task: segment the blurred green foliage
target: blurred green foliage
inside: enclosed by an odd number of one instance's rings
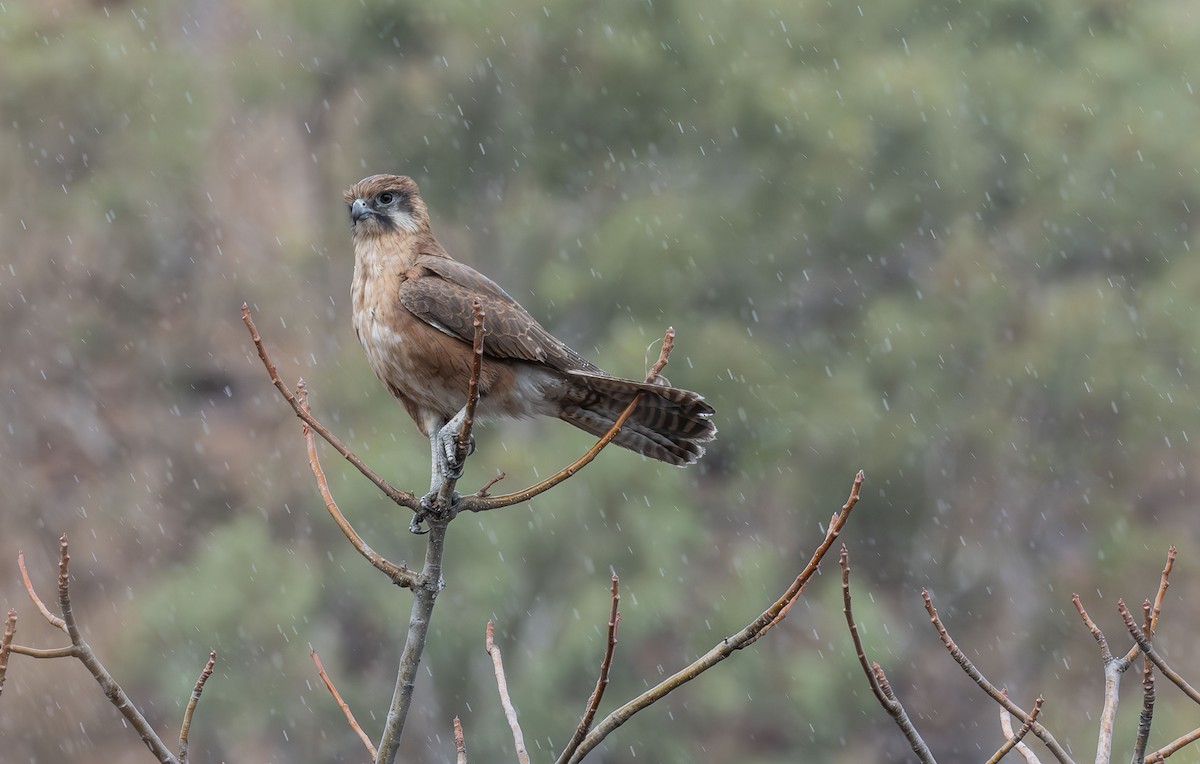
[[[94,644],[164,730],[172,728],[210,646],[222,654],[193,726],[193,761],[330,761],[362,756],[306,655],[315,646],[366,728],[378,734],[407,617],[408,599],[357,559],[322,513],[291,414],[268,386],[237,317],[247,300],[285,376],[308,378],[319,415],[400,486],[423,486],[427,445],[371,377],[348,327],[350,248],[339,191],[369,172],[407,172],[420,182],[444,245],[498,280],[552,330],[615,374],[641,375],[666,324],[680,332],[668,376],[714,403],[721,435],[701,465],[684,472],[614,452],[532,505],[457,521],[404,760],[447,760],[452,715],[462,715],[470,749],[493,759],[511,748],[482,646],[484,622],[494,617],[528,742],[541,761],[567,740],[592,686],[603,643],[610,571],[622,576],[622,631],[606,708],[643,690],[755,616],[794,577],[861,466],[868,483],[848,532],[864,636],[939,753],[982,760],[1002,741],[992,707],[952,668],[926,624],[916,591],[927,585],[959,642],[1024,704],[1043,692],[1059,738],[1088,752],[1101,699],[1098,659],[1066,603],[1077,590],[1114,641],[1122,643],[1111,600],[1150,595],[1168,542],[1182,548],[1160,641],[1179,666],[1196,662],[1194,541],[1200,264],[1190,253],[1200,201],[1195,12],[1186,3],[1002,0],[971,4],[776,2],[317,2],[102,4],[60,0],[0,7],[0,454],[10,475],[0,559],[24,546],[32,567],[53,571],[54,536],[72,533],[79,606]],[[841,621],[839,593],[829,564],[781,630],[623,727],[609,742],[605,761],[905,761],[904,741],[869,696]],[[0,747],[23,760],[130,760],[138,744],[84,678],[16,661],[0,721]],[[505,470],[512,488],[550,473],[589,443],[571,428],[540,420],[485,429],[464,486]],[[384,554],[415,563],[421,549],[403,518],[349,468],[326,458],[336,496],[358,529]],[[1195,727],[1194,713],[1159,703],[1162,736]],[[5,603],[20,604],[20,583],[0,578]],[[33,617],[24,616],[21,638],[42,644]]]

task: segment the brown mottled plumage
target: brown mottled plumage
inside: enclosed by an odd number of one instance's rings
[[[613,442],[644,455],[678,466],[693,463],[705,452],[701,443],[714,439],[713,410],[698,394],[675,388],[612,377],[550,334],[498,285],[470,267],[452,259],[432,234],[427,207],[411,177],[375,174],[360,181],[343,194],[350,211],[355,260],[352,293],[354,326],[374,372],[405,408],[434,447],[434,490],[441,474],[461,468],[439,457],[439,433],[464,408],[471,363],[473,300],[480,299],[485,315],[484,353],[478,410],[481,416],[555,416],[593,434],[602,435],[638,391],[648,392]],[[452,452],[443,442],[442,454]]]

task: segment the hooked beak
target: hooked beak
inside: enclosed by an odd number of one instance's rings
[[[357,224],[363,218],[373,214],[364,199],[359,198],[354,200],[350,207],[350,216],[352,224]]]

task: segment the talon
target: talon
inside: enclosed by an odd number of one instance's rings
[[[421,512],[414,514],[414,519],[410,526],[410,532],[414,526],[418,527],[429,517],[448,519],[457,514],[463,496],[454,490],[449,497],[448,506],[444,507],[440,505],[438,499],[439,491],[432,491],[420,499]],[[420,531],[423,533],[428,531]]]

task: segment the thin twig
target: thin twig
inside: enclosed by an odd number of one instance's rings
[[[25,565],[23,551],[18,551],[17,563],[28,595],[36,607],[45,619],[54,627],[66,632],[66,628],[65,624],[61,618],[51,613],[35,591]]]
[[[1152,610],[1150,636],[1157,628],[1158,622],[1166,592],[1169,586],[1169,577],[1172,571],[1177,554],[1176,546],[1171,545],[1168,550],[1166,562],[1160,576],[1160,583],[1154,601]],[[1136,656],[1139,649],[1136,644],[1126,654],[1125,659],[1132,661]]]
[[[620,598],[618,576],[614,573],[611,579],[610,598],[611,602],[606,647],[601,663],[599,676],[584,713],[571,739],[557,760],[558,764],[565,764],[590,730],[599,706],[609,681],[609,674],[617,640],[617,632],[620,620],[618,609]]]
[[[1072,594],[1072,603],[1096,641],[1100,649],[1105,679],[1103,702],[1099,723],[1096,759],[1096,764],[1106,764],[1111,760],[1115,718],[1119,700],[1119,692],[1121,676],[1130,666],[1131,662],[1122,658],[1115,658],[1103,633],[1087,613],[1078,594]]]
[[[509,695],[503,665],[501,653],[494,641],[494,622],[489,619],[485,632],[485,648],[492,661],[500,698],[502,706],[513,736],[517,759],[520,764],[529,764],[530,760],[526,748],[517,716]]]
[[[461,723],[460,718],[456,715],[453,720],[454,735],[456,750],[456,760],[457,764],[467,764],[465,737]]]
[[[752,644],[763,634],[779,622],[781,617],[803,592],[808,582],[816,572],[821,561],[839,535],[859,497],[865,474],[860,470],[856,476],[848,499],[839,512],[833,516],[825,536],[804,569],[787,590],[763,613],[737,633],[724,639],[691,664],[610,713],[584,739],[569,761],[578,763],[605,738],[634,715],[739,650]]]
[[[14,637],[17,620],[17,611],[14,609],[9,609],[6,616],[5,627],[2,637],[0,637],[0,693],[2,693],[6,679],[6,675],[10,652]]]
[[[297,416],[325,440],[394,502],[415,512],[420,510],[419,500],[414,494],[396,489],[345,446],[341,440],[318,421],[303,407],[293,392],[284,384],[268,354],[252,319],[248,305],[244,303],[242,307],[242,319],[250,334],[259,356],[266,369],[271,380],[285,400],[291,405]]]
[[[208,660],[197,681],[185,710],[179,737],[179,753],[178,757],[180,764],[188,764],[189,733],[193,717],[205,684],[213,672],[217,657],[216,651],[212,649]]]
[[[1028,734],[1040,713],[1044,700],[1040,695],[1036,700],[1028,718],[1014,736],[1011,733],[1006,741],[985,764],[997,764]],[[1002,715],[1006,713],[1002,708],[1001,710]]]
[[[460,511],[481,512],[505,507],[527,501],[554,487],[572,476],[592,461],[616,436],[647,393],[639,391],[621,413],[606,433],[578,459],[542,481],[528,488],[513,493],[490,497],[476,495],[463,498]],[[665,334],[659,357],[645,378],[647,383],[655,381],[667,363],[674,344],[675,331],[669,326]]]
[[[357,735],[369,754],[372,761],[376,758],[377,750],[359,724],[349,706],[342,697],[327,674],[315,649],[310,649],[310,656],[316,665],[319,675],[338,706],[343,713],[352,729]]]
[[[70,645],[59,648],[35,648],[18,644],[14,644],[10,646],[11,653],[18,654],[37,659],[54,659],[72,657],[78,657],[79,651],[76,646]]]
[[[479,386],[482,370],[484,327],[484,314],[480,300],[476,299],[473,303],[473,327],[472,362],[468,380],[467,398],[463,413],[464,417],[455,441],[455,457],[458,464],[462,465],[469,454],[474,419],[479,397]],[[456,513],[461,510],[461,506],[453,506],[454,491],[458,478],[444,474],[437,495],[437,506],[444,511]],[[419,514],[410,529],[418,533],[421,517]]]
[[[1160,671],[1195,702],[1200,703],[1200,693],[1168,665],[1155,649],[1145,633],[1134,621],[1131,612],[1122,600],[1118,600],[1118,607],[1127,628],[1143,652],[1155,665]]]
[[[417,574],[403,565],[392,563],[370,547],[357,533],[341,511],[332,496],[326,476],[320,464],[312,429],[306,421],[303,430],[309,463],[316,480],[318,489],[329,513],[336,524],[353,546],[371,565],[389,577],[394,584],[406,588],[413,588],[417,583]],[[302,411],[309,412],[307,387],[303,380],[298,381],[296,399]]]
[[[939,617],[927,590],[922,590],[922,597],[931,621],[948,651],[954,659],[973,681],[999,704],[1024,722],[1028,720],[1029,715],[1015,704],[980,672],[952,639]],[[1073,764],[1073,760],[1049,731],[1039,722],[1035,722],[1031,730],[1047,747],[1061,764]]]
[[[860,665],[877,700],[900,728],[919,760],[924,764],[936,764],[933,755],[912,722],[902,704],[891,690],[890,685],[880,664],[870,662],[867,657],[852,610],[852,602],[849,577],[850,571],[847,546],[843,543],[838,561],[842,572],[843,610]]]
[[[456,444],[456,460],[461,463],[468,455],[475,413],[479,398],[479,383],[482,370],[484,327],[484,313],[480,300],[476,298],[473,302],[473,330],[472,363],[469,379],[465,415]]]
[[[489,496],[488,491],[494,486],[506,477],[506,472],[500,471],[492,478],[473,494],[473,496],[483,498]]]
[[[1014,737],[1014,731],[1012,725],[1011,715],[1005,708],[1001,707],[1000,712],[1000,722],[1002,731],[1006,738],[1010,738]],[[1015,747],[1018,753],[1023,756],[1027,764],[1041,764],[1040,760],[1032,750],[1024,742],[1018,741]],[[1007,690],[1002,688],[1001,692],[1007,697]]]
[[[1145,758],[1146,764],[1156,764],[1163,761],[1167,758],[1190,744],[1194,742],[1200,741],[1200,728],[1197,728],[1156,751]]]

